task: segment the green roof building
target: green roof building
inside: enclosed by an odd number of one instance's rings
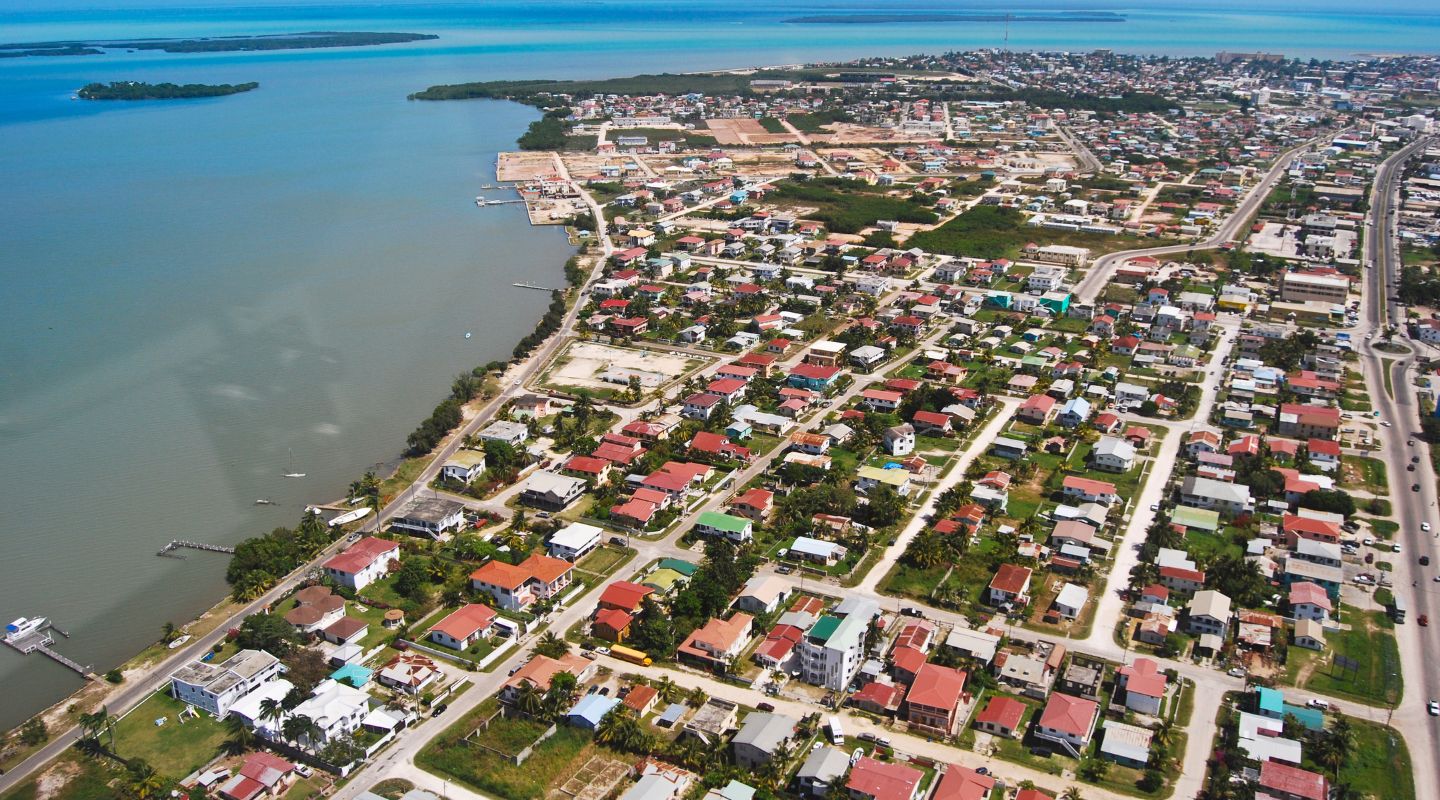
[[[742,543],[750,541],[753,537],[753,522],[745,518],[714,511],[706,511],[701,514],[695,523],[694,530],[701,535],[710,536],[722,536],[736,543]]]

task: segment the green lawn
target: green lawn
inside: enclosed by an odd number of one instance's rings
[[[1413,768],[1404,739],[1394,731],[1381,725],[1350,717],[1355,737],[1355,747],[1340,775],[1342,780],[1372,797],[1387,800],[1413,800],[1415,793]]]
[[[1398,649],[1392,630],[1393,624],[1383,612],[1366,612],[1342,605],[1342,620],[1350,625],[1348,630],[1327,633],[1327,651],[1320,653],[1293,646],[1288,649],[1286,678],[1294,685],[1305,668],[1310,667],[1308,678],[1298,685],[1307,690],[1349,699],[1376,706],[1399,701],[1402,685]],[[1360,666],[1353,673],[1334,667],[1333,657],[1336,653],[1358,660]]]
[[[1346,461],[1359,472],[1360,482],[1348,482],[1344,485],[1363,487],[1378,493],[1388,490],[1388,483],[1386,467],[1384,463],[1378,459],[1366,457],[1347,457]]]
[[[1024,734],[1020,739],[1009,739],[995,736],[992,741],[996,746],[996,755],[1005,760],[1054,775],[1059,775],[1066,770],[1074,770],[1077,765],[1076,760],[1066,755],[1056,754],[1041,756],[1031,752],[1031,748],[1049,748],[1049,744],[1036,739],[1032,733],[1032,724],[1040,712],[1041,706],[1039,702],[1026,697],[1010,695],[1025,704],[1027,708],[1019,728]]]
[[[115,729],[116,749],[123,758],[142,758],[168,777],[179,779],[205,764],[215,756],[226,735],[223,725],[204,712],[180,722],[179,715],[186,705],[162,692],[153,695],[121,720]],[[158,727],[154,721],[163,716],[167,721]]]
[[[576,564],[577,569],[601,576],[608,576],[634,556],[635,551],[606,544],[589,553]]]

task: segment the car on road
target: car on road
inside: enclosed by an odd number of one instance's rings
[[[782,565],[776,568],[776,573],[783,575],[789,575],[794,571],[793,568],[788,565]]]
[[[1390,421],[1386,420],[1382,420],[1380,424],[1385,427],[1391,427],[1391,425]],[[1377,414],[1378,416],[1378,412],[1376,412]]]
[[[1412,439],[1408,439],[1407,442],[1407,446],[1414,446],[1415,442],[1416,441]]]
[[[1329,701],[1319,698],[1312,698],[1306,702],[1307,707],[1323,710],[1327,710],[1330,706]]]
[[[602,655],[610,655],[610,649],[606,646],[602,646],[595,648],[595,652],[596,652]]]
[[[1414,464],[1411,464],[1407,465],[1407,471],[1412,472],[1416,471],[1416,467]]]
[[[1151,512],[1158,512],[1160,507],[1159,508],[1159,504],[1151,504],[1150,509]]]
[[[1420,614],[1417,619],[1418,624],[1422,627],[1428,627],[1428,615],[1424,614]]]
[[[923,617],[923,611],[916,607],[907,607],[901,607],[899,614],[911,617]]]
[[[618,546],[625,546],[625,538],[618,536],[612,536],[610,539],[610,544]]]
[[[1247,674],[1246,670],[1242,667],[1237,666],[1230,669],[1226,672],[1229,676],[1238,678],[1245,677]]]
[[[774,712],[776,707],[772,704],[767,702],[759,702],[756,707],[759,711],[766,712]]]
[[[1423,555],[1419,557],[1418,562],[1420,566],[1429,566],[1430,562],[1430,557],[1427,555]]]
[[[1376,541],[1372,538],[1365,538],[1363,541],[1364,546],[1373,546]]]
[[[1418,493],[1420,490],[1420,486],[1417,482],[1416,484],[1412,484],[1411,491]]]
[[[1412,456],[1410,460],[1412,464],[1418,464],[1420,459],[1419,460],[1419,456]]]
[[[1422,522],[1420,527],[1423,532],[1431,532],[1431,527],[1428,522]]]
[[[1430,716],[1440,716],[1440,701],[1433,700],[1428,702],[1427,706],[1427,710]]]
[[[435,706],[432,711],[432,718],[442,715],[448,708],[448,704],[442,703]]]
[[[1391,552],[1399,554],[1398,553],[1402,552],[1401,544],[1397,542],[1398,543],[1392,543],[1391,548]]]

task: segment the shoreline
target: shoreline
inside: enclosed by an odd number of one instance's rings
[[[49,705],[31,714],[0,734],[0,741],[10,742],[30,720],[42,719],[52,732],[44,743],[34,747],[17,744],[19,757],[0,762],[0,777],[54,740],[74,723],[68,717],[90,694],[98,694],[94,702],[101,702],[113,691],[132,684],[150,667],[165,660],[169,650],[157,640],[140,646],[134,653],[112,667],[124,676],[120,683],[87,679],[78,687]],[[464,416],[460,424],[450,431],[427,454],[408,456],[402,444],[378,461],[386,471],[377,475],[382,484],[396,479],[407,464],[418,459],[428,465],[442,452],[458,431],[462,430],[494,400],[504,395],[503,390],[493,396],[478,395],[462,405]],[[223,594],[186,622],[177,626],[178,631],[198,639],[213,632],[217,627],[254,601],[237,601],[231,593],[232,586],[222,580]],[[566,267],[585,251],[590,239],[577,239],[567,228],[567,242],[572,252],[561,265],[563,287],[560,291],[568,311],[570,291],[588,280],[588,274],[578,276],[580,283],[571,282]],[[509,382],[511,370],[524,365],[553,337],[562,332],[557,329],[536,342],[525,356],[495,359],[506,366],[500,374],[502,386]],[[548,309],[541,311],[530,329],[513,340],[512,350],[541,330],[548,313]],[[335,499],[311,502],[306,505],[324,506],[346,504],[349,499],[342,494]],[[401,496],[413,486],[413,482],[397,487],[389,501],[382,501],[382,508]],[[280,577],[265,593],[285,584],[295,573]],[[328,546],[320,558],[329,557],[331,548],[345,540],[343,534]],[[311,567],[312,561],[297,567],[296,573]],[[552,227],[531,221],[529,227]],[[486,364],[477,364],[465,369],[481,368]],[[206,627],[206,621],[213,621],[215,627]],[[526,202],[528,217],[532,205]]]

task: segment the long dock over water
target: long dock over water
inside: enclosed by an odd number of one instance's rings
[[[37,652],[72,670],[88,680],[96,677],[89,666],[82,665],[50,648],[54,641],[51,631],[67,638],[70,634],[47,622],[45,626],[19,636],[7,636],[0,640],[23,655],[27,655]]]
[[[157,556],[162,556],[184,559],[183,555],[174,551],[184,548],[213,552],[234,554],[235,547],[195,542],[186,540],[173,540],[157,551]]]

